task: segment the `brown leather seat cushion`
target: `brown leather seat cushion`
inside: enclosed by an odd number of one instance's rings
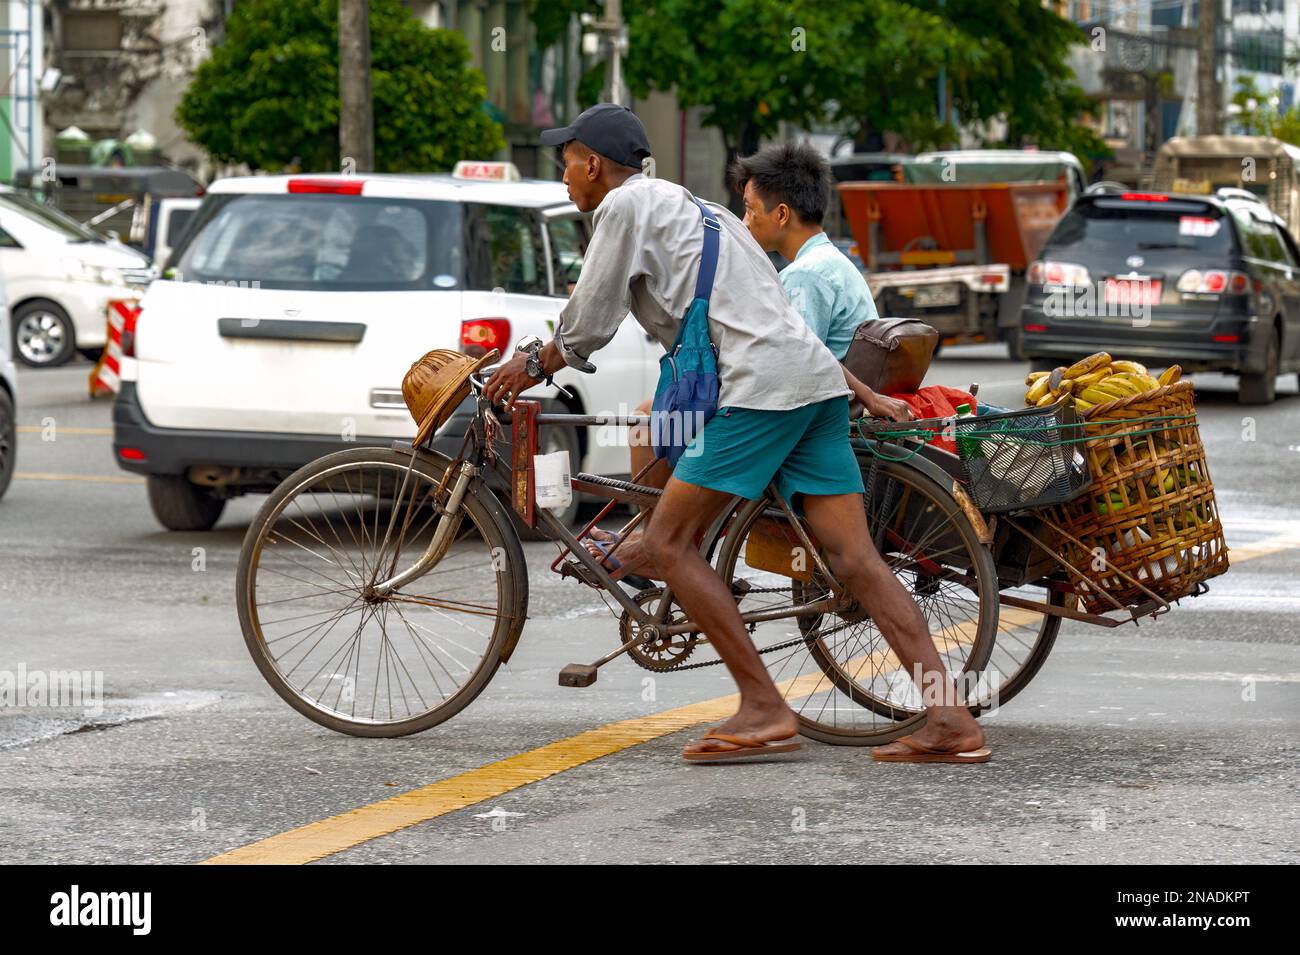
[[[878,393],[887,394],[916,391],[923,381],[938,341],[938,332],[926,323],[911,318],[882,318],[863,323],[857,328],[843,363],[854,376]]]

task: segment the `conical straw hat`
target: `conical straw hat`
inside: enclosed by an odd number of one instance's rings
[[[481,357],[475,358],[451,349],[436,349],[426,354],[412,365],[403,380],[402,391],[405,402],[418,427],[413,446],[419,447],[450,417],[456,408],[470,393],[469,376],[498,357],[498,351],[493,349]]]

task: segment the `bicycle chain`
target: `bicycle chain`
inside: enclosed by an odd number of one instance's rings
[[[654,672],[677,672],[687,670],[703,668],[722,664],[724,660],[719,659],[711,661],[704,661],[691,664],[682,664],[667,670],[660,670]],[[790,641],[757,650],[760,655],[769,653],[801,644],[806,643],[805,638],[801,637]]]
[[[698,669],[720,665],[725,661],[721,659],[692,663],[683,663],[667,669],[655,668],[647,666],[633,653],[627,654],[639,666],[652,672],[663,673]],[[800,637],[792,640],[757,649],[760,655],[766,654],[789,648],[806,642],[806,638]],[[761,593],[780,593],[791,592],[791,588],[773,587],[766,588],[752,588],[746,591],[746,595]]]

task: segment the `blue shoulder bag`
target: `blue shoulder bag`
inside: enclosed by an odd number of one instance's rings
[[[703,245],[695,293],[670,352],[660,359],[660,375],[652,406],[651,433],[657,458],[666,458],[674,468],[686,447],[717,410],[720,390],[717,363],[717,350],[711,341],[708,326],[709,304],[717,263],[721,227],[715,215],[696,199],[703,221]]]

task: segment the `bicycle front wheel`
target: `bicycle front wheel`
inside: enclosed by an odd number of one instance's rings
[[[245,640],[258,668],[276,692],[298,712],[332,730],[364,737],[397,737],[427,729],[455,715],[477,696],[516,644],[527,612],[527,578],[522,548],[496,497],[477,480],[471,482],[452,541],[432,568],[388,595],[375,594],[374,586],[410,566],[428,549],[446,506],[445,459],[424,453],[416,457],[383,448],[356,448],[324,456],[293,473],[268,498],[247,531],[237,573],[238,612]]]

